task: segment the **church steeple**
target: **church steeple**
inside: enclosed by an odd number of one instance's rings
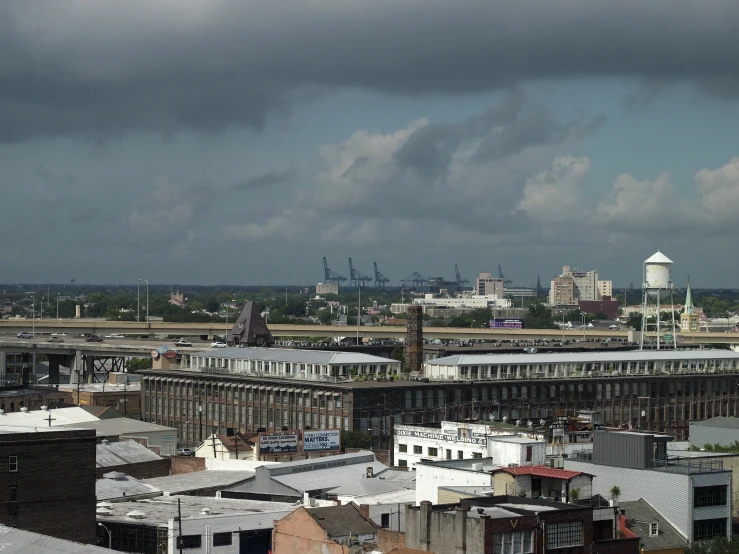
[[[694,308],[693,304],[690,283],[688,276],[688,283],[686,296],[684,313],[689,314],[694,314]]]

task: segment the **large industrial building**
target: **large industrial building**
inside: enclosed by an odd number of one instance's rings
[[[363,355],[343,353],[234,348],[201,353],[188,368],[142,371],[142,403],[145,420],[178,429],[181,444],[197,444],[214,431],[225,434],[229,428],[239,431],[336,428],[368,432],[378,437],[378,444],[388,447],[393,425],[476,419],[539,420],[553,416],[556,410],[599,410],[604,424],[672,433],[679,441],[687,438],[689,421],[718,416],[736,416],[739,412],[739,353],[702,350],[453,356],[424,362],[424,380],[390,380],[383,371],[398,367],[395,361]]]

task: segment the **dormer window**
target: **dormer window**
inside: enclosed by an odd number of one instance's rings
[[[649,535],[652,536],[658,536],[659,532],[658,528],[658,524],[657,522],[653,522],[649,524]]]

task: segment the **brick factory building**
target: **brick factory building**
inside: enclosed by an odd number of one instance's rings
[[[199,354],[204,361],[189,369],[151,370],[142,373],[142,403],[145,421],[177,428],[181,443],[193,444],[210,435],[214,426],[223,434],[230,428],[246,433],[263,427],[267,430],[336,428],[369,432],[378,437],[380,446],[388,448],[394,423],[412,424],[471,419],[541,420],[550,417],[557,411],[599,410],[603,415],[602,425],[672,433],[678,441],[687,438],[689,421],[718,416],[739,415],[739,354],[727,351],[659,351],[461,356],[458,361],[433,360],[425,363],[424,380],[389,380],[380,367],[392,359],[366,365],[362,380],[319,375],[306,378],[231,365],[229,350],[240,351],[239,356],[246,356],[248,350],[261,350],[265,356],[274,356],[275,349],[223,349]],[[432,366],[444,365],[455,377],[434,378]],[[292,350],[295,360],[310,361],[316,352]]]
[[[58,429],[9,426],[0,428],[0,480],[3,484],[0,488],[0,523],[13,527],[72,541],[91,544],[95,543],[96,527],[96,494],[95,490],[96,448],[95,431],[84,429]]]

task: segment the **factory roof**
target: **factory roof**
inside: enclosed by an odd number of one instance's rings
[[[64,425],[69,428],[82,428],[95,429],[98,436],[116,436],[129,434],[155,432],[160,431],[170,431],[175,432],[175,429],[160,425],[141,421],[129,418],[122,417],[103,420],[96,419],[92,421]]]
[[[357,496],[352,500],[358,504],[371,506],[387,504],[394,505],[400,504],[415,503],[415,490],[411,489],[402,489],[398,490],[363,496]],[[330,494],[334,494],[332,490]],[[340,495],[343,496],[350,496],[348,495]]]
[[[390,359],[357,352],[326,351],[253,347],[244,348],[238,347],[231,347],[200,352],[194,356],[212,358],[243,359],[295,363],[334,365],[377,364],[399,363],[398,361]]]
[[[723,417],[714,417],[709,419],[698,421],[692,421],[688,424],[691,426],[720,428],[727,429],[739,429],[739,418],[735,417]]]
[[[366,474],[366,469],[371,467],[376,474],[387,467],[381,463],[376,461],[372,461],[365,464],[357,464],[347,465],[292,474],[272,475],[272,479],[294,490],[301,492],[319,490],[331,490],[348,482],[355,482]]]
[[[125,440],[116,442],[104,442],[97,444],[96,451],[96,461],[97,467],[110,467],[123,465],[161,460],[162,458],[144,446],[132,440]]]
[[[407,481],[406,482],[398,481],[385,481],[378,477],[362,479],[348,482],[330,491],[330,496],[342,496],[361,497],[402,490],[415,490],[415,483]]]
[[[89,422],[100,421],[97,417],[81,407],[70,407],[20,411],[0,414],[0,426],[39,427],[50,427],[48,419],[51,415],[51,427],[56,427],[83,422]]]
[[[170,495],[183,494],[192,491],[230,486],[246,481],[254,476],[254,471],[209,470],[153,478],[142,480],[145,484],[152,485],[160,489],[166,494]]]
[[[110,552],[107,548],[103,548],[91,545],[69,541],[11,527],[0,524],[0,544],[6,551],[24,554],[46,554],[50,552],[61,553],[86,554],[101,554]]]
[[[739,359],[739,353],[725,350],[653,350],[602,352],[572,353],[500,354],[454,355],[424,362],[430,365],[452,366],[471,365],[531,364],[569,363],[627,362],[632,361],[651,361]]]
[[[111,503],[108,508],[111,512],[107,515],[98,515],[98,522],[112,521],[156,526],[165,525],[177,516],[179,500],[183,520],[192,518],[237,515],[244,516],[242,529],[272,527],[273,521],[283,517],[296,508],[288,503],[240,499],[230,499],[194,496],[162,496],[142,500]],[[134,510],[145,514],[142,519],[129,518],[128,514]]]
[[[154,496],[161,495],[162,491],[156,487],[142,482],[132,477],[119,472],[114,471],[104,474],[103,478],[96,480],[96,495],[98,502],[123,498],[134,498],[142,496]]]

